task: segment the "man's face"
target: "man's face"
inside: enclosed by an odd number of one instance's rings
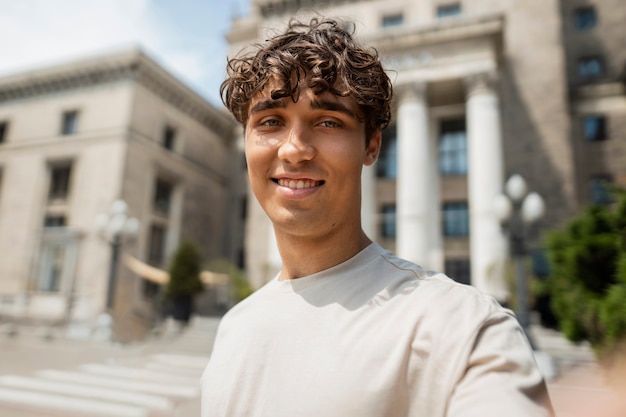
[[[302,89],[296,102],[290,98],[272,99],[268,87],[262,93],[252,99],[246,128],[245,149],[251,186],[256,197],[274,225],[276,231],[310,238],[321,238],[333,233],[360,231],[360,182],[362,166],[374,164],[380,147],[380,132],[376,133],[366,147],[364,122],[359,121],[359,108],[350,97],[339,97],[327,92],[316,96],[310,89]]]

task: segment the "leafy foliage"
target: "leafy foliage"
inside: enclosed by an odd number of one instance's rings
[[[225,259],[215,259],[208,264],[206,268],[207,269],[214,272],[228,274],[230,282],[229,295],[232,301],[237,302],[242,300],[251,294],[253,290],[249,283],[245,273],[231,262]]]
[[[202,262],[199,250],[196,245],[191,242],[183,242],[174,254],[169,269],[170,280],[167,284],[165,291],[166,296],[194,295],[202,291],[204,288],[199,276]]]
[[[599,355],[604,358],[626,340],[626,191],[615,191],[616,201],[612,207],[596,206],[590,207],[577,217],[570,221],[563,230],[551,232],[547,237],[548,256],[551,266],[551,274],[548,281],[548,286],[552,301],[552,308],[557,318],[561,330],[567,338],[573,341],[589,341]]]

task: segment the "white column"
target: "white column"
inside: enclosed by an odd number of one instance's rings
[[[361,180],[362,195],[361,214],[362,227],[366,235],[373,240],[377,240],[377,232],[376,228],[377,224],[376,219],[377,210],[376,203],[376,188],[376,176],[375,165],[364,166],[362,171]]]
[[[442,206],[440,186],[439,155],[438,145],[439,141],[439,131],[434,124],[439,122],[441,119],[431,120],[429,124],[429,133],[431,142],[430,151],[430,159],[429,188],[428,195],[430,200],[429,217],[428,225],[430,238],[429,236],[428,246],[429,254],[427,267],[431,270],[440,271],[444,272],[445,266],[445,259],[443,243],[442,216]]]
[[[491,294],[501,301],[505,300],[508,294],[506,285],[504,268],[508,246],[494,210],[495,197],[501,192],[504,180],[503,157],[500,113],[498,96],[494,88],[495,76],[488,73],[469,77],[465,80],[467,92],[466,110],[468,143],[468,184],[469,194],[471,273],[472,284],[482,290]]]
[[[396,251],[399,256],[427,267],[428,258],[429,224],[432,220],[429,216],[431,197],[428,192],[430,190],[431,156],[430,143],[428,131],[428,112],[426,94],[426,83],[400,87],[401,92],[398,111],[398,155],[397,198],[397,232]]]

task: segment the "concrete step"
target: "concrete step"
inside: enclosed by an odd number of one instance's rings
[[[7,406],[14,407],[18,409],[25,408],[30,410],[37,409],[41,410],[43,416],[50,417],[55,416],[72,417],[70,416],[93,417],[151,417],[150,411],[143,407],[125,404],[121,404],[91,399],[69,397],[65,395],[45,393],[36,391],[0,387],[0,404]]]
[[[162,372],[141,368],[127,366],[104,364],[86,364],[79,367],[82,371],[91,374],[112,377],[120,378],[124,380],[131,380],[159,382],[192,386],[199,384],[199,376],[186,376],[173,374],[163,371]]]
[[[157,382],[135,381],[123,380],[119,378],[113,378],[94,375],[81,372],[50,370],[43,370],[36,373],[39,376],[43,378],[56,381],[117,389],[131,391],[141,392],[149,394],[160,395],[176,399],[193,398],[199,396],[199,390],[200,380],[197,384],[191,385],[186,385]]]
[[[99,387],[95,387],[82,384],[60,382],[38,378],[12,375],[0,376],[0,388],[5,388],[18,389],[30,391],[36,391],[44,393],[65,395],[69,397],[78,397],[88,399],[92,399],[105,401],[109,403],[119,403],[143,407],[161,414],[166,414],[171,413],[174,408],[174,403],[170,399],[160,396],[122,390]]]

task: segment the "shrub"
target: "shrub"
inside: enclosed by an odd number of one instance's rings
[[[210,262],[205,269],[218,273],[228,274],[229,278],[229,297],[234,302],[238,302],[250,295],[253,291],[244,272],[231,262],[225,259],[215,259]]]
[[[204,288],[199,276],[202,264],[200,253],[196,245],[191,242],[183,242],[178,248],[174,254],[169,269],[169,274],[170,278],[165,289],[165,296],[172,297],[186,295],[194,295],[202,291]]]
[[[626,341],[626,191],[615,191],[616,201],[611,207],[592,206],[570,221],[563,230],[551,232],[547,236],[547,246],[551,272],[548,281],[548,286],[552,301],[552,309],[558,321],[560,329],[568,339],[576,342],[588,340],[600,358],[606,358],[619,346]]]

